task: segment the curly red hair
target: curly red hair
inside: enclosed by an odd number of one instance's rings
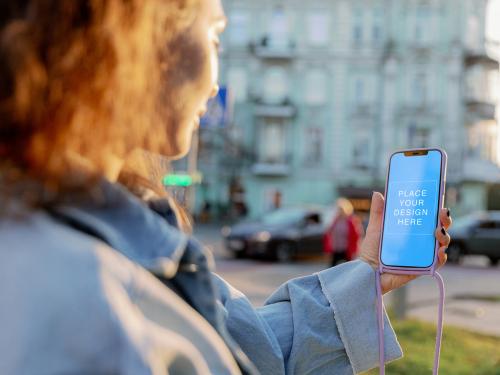
[[[160,150],[168,140],[158,135],[170,114],[159,111],[159,97],[168,93],[168,76],[164,73],[172,70],[179,61],[178,50],[174,45],[177,37],[193,22],[199,0],[59,0],[30,0],[18,2],[3,2],[0,7],[0,178],[4,197],[23,192],[27,185],[22,181],[34,181],[37,188],[25,195],[35,202],[41,202],[48,191],[59,197],[66,190],[88,186],[89,182],[69,173],[74,169],[74,155],[80,155],[91,164],[94,175],[102,174],[107,167],[110,155],[124,156],[134,147],[145,147],[151,151]]]

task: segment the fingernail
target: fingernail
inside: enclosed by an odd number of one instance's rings
[[[444,228],[442,226],[441,231],[441,233],[444,235],[446,235],[446,232]]]
[[[450,217],[450,209],[447,209],[447,216]]]

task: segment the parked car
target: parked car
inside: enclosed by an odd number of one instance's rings
[[[263,257],[285,262],[289,261],[299,255],[317,255],[322,253],[322,240],[328,224],[332,221],[333,213],[331,209],[320,207],[290,207],[276,210],[265,214],[259,220],[238,223],[232,227],[223,227],[222,232],[225,239],[225,247],[237,258],[248,257]]]
[[[459,263],[463,256],[468,255],[483,255],[488,257],[492,265],[497,265],[500,260],[500,211],[489,211],[485,212],[479,212],[462,217],[455,220],[450,231],[450,235],[452,239],[447,251],[448,255],[448,261],[452,263]]]

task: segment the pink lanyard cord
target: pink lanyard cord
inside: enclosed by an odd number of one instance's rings
[[[433,371],[433,375],[437,375],[439,369],[440,353],[442,336],[443,326],[443,318],[445,294],[444,282],[442,277],[438,272],[434,272],[430,275],[435,278],[438,284],[440,295],[438,310],[438,319],[437,326],[435,350]],[[384,341],[384,331],[383,308],[383,301],[381,287],[381,271],[377,269],[376,276],[377,306],[377,316],[379,332],[379,375],[385,375],[385,364]]]

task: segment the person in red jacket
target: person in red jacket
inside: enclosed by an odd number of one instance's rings
[[[359,243],[364,231],[360,220],[353,212],[353,207],[349,200],[343,198],[339,198],[336,203],[337,209],[336,214],[332,223],[329,227],[324,236],[323,243],[323,249],[326,254],[331,254],[331,266],[335,266],[341,261],[348,261],[352,260],[357,256]]]

